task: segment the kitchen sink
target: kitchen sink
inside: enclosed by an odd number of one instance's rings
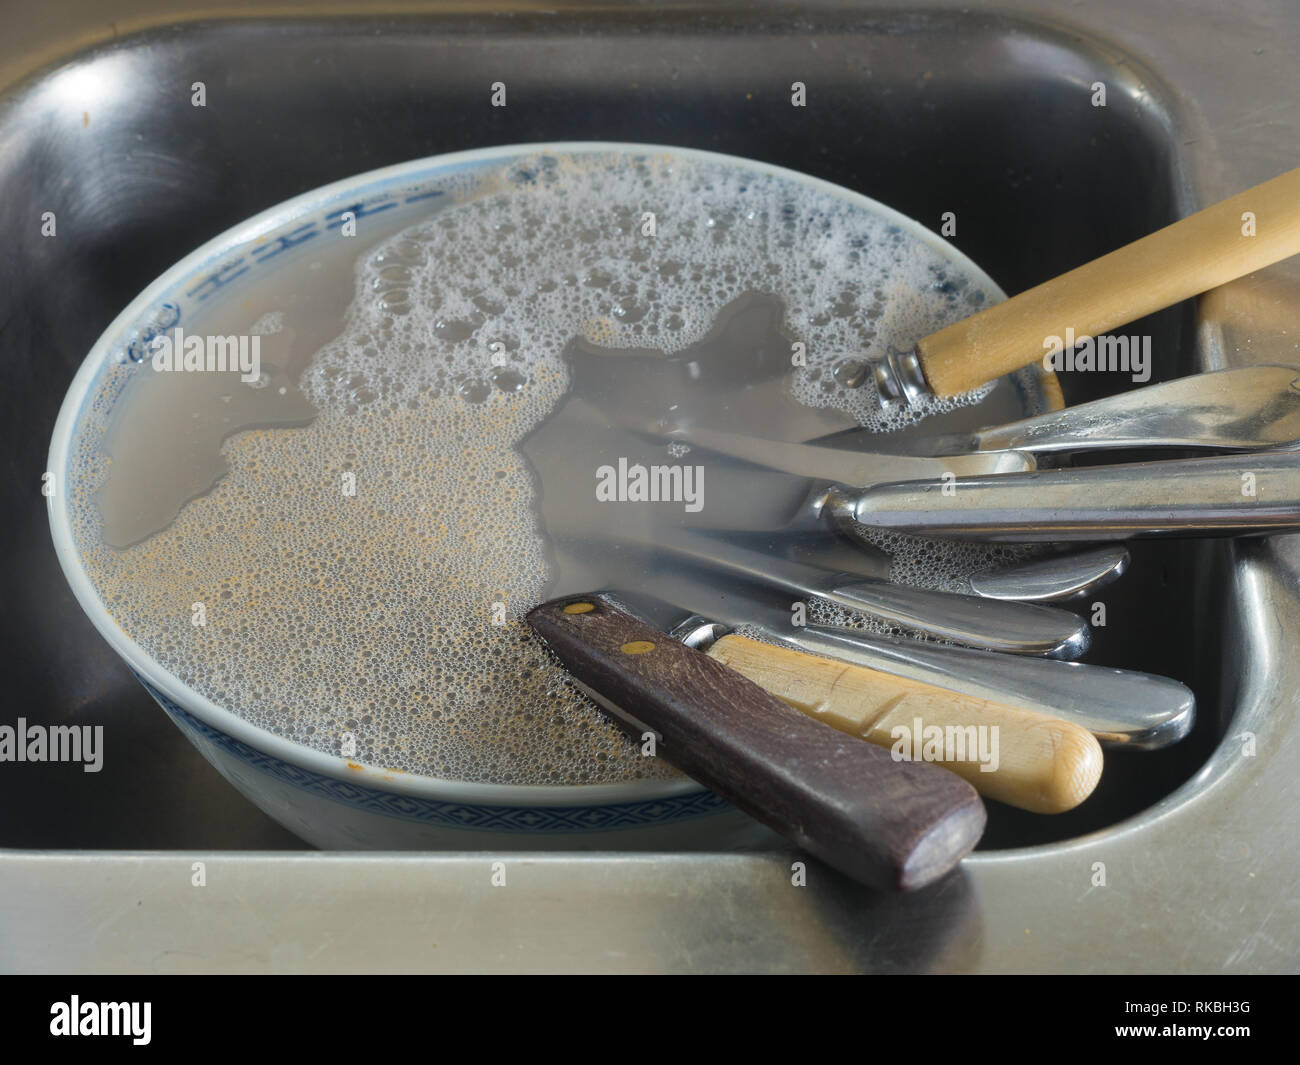
[[[11,247],[3,262],[0,328],[6,365],[2,551],[8,604],[0,620],[9,721],[104,725],[104,768],[8,763],[0,770],[0,874],[38,919],[0,941],[0,966],[32,967],[44,884],[88,863],[112,884],[183,912],[183,886],[142,887],[156,873],[179,877],[195,854],[226,863],[244,893],[309,876],[323,895],[384,890],[391,907],[455,900],[469,919],[494,927],[502,904],[465,886],[484,863],[478,855],[324,855],[313,851],[238,795],[175,729],[79,610],[55,561],[39,486],[54,417],[72,376],[101,330],[151,279],[203,241],[268,206],[335,179],[420,156],[497,144],[592,139],[685,145],[771,161],[856,189],[938,230],[945,211],[956,213],[955,244],[1012,294],[1164,225],[1205,201],[1204,116],[1143,59],[1098,31],[980,6],[907,12],[871,6],[738,10],[678,6],[411,15],[152,20],[32,72],[0,95],[0,216]],[[1196,692],[1199,720],[1187,740],[1159,753],[1110,753],[1101,787],[1079,810],[1045,818],[993,804],[982,849],[958,874],[912,898],[883,898],[820,869],[805,893],[789,887],[790,846],[763,830],[742,838],[698,836],[674,854],[540,854],[529,860],[541,914],[559,931],[636,883],[643,967],[884,969],[1072,968],[1204,966],[1173,907],[1152,898],[1168,880],[1214,882],[1200,913],[1239,923],[1240,902],[1297,868],[1295,819],[1253,775],[1295,780],[1300,755],[1288,726],[1299,685],[1284,652],[1300,625],[1293,540],[1238,545],[1201,541],[1134,544],[1130,574],[1100,594],[1107,611],[1087,661],[1169,674]],[[1189,302],[1123,330],[1152,336],[1155,381],[1222,365],[1300,359],[1285,347],[1251,346]],[[1295,900],[1219,938],[1257,937],[1222,965],[1249,968],[1297,964]],[[702,911],[656,941],[682,878],[732,901],[711,925]],[[1131,387],[1121,374],[1063,379],[1067,403]],[[762,907],[780,927],[739,937],[731,925],[737,898]],[[619,968],[617,961],[542,937],[557,965]],[[426,965],[493,968],[469,940]],[[121,941],[100,967],[158,965]],[[293,951],[257,957],[252,968],[306,967]],[[1067,935],[1070,949],[1044,954],[1032,936]],[[185,937],[179,917],[161,916],[155,927]],[[807,107],[790,106],[794,81],[807,84]],[[507,107],[490,106],[495,81],[507,83]],[[41,217],[54,211],[58,236],[41,236]],[[1256,755],[1240,755],[1241,734],[1256,736]],[[1106,106],[1092,106],[1093,83],[1106,84]],[[206,107],[191,106],[196,81],[205,83]],[[687,962],[691,929],[707,945]]]

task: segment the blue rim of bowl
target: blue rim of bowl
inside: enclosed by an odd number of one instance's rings
[[[1005,297],[996,283],[968,257],[914,220],[862,194],[794,170],[736,156],[668,145],[594,141],[502,145],[434,156],[377,169],[317,188],[267,209],[218,235],[169,268],[127,306],[97,340],[72,381],[55,424],[47,466],[63,484],[75,432],[109,358],[141,322],[189,279],[210,277],[242,249],[247,255],[262,237],[285,229],[292,220],[327,219],[356,204],[451,176],[456,171],[504,165],[515,159],[538,155],[612,154],[665,156],[715,162],[822,190],[872,213],[928,247],[986,289],[993,301]],[[525,807],[588,807],[667,799],[707,790],[693,780],[645,780],[589,785],[506,785],[459,781],[416,775],[362,764],[297,744],[240,718],[165,670],[119,627],[102,604],[75,550],[64,491],[48,498],[48,512],[57,558],[77,601],[103,637],[147,687],[155,689],[196,720],[246,746],[292,765],[337,780],[431,800]]]
[[[712,816],[733,810],[730,804],[713,793],[699,788],[677,795],[595,805],[588,803],[567,806],[513,805],[434,799],[373,788],[354,779],[340,780],[276,758],[219,731],[181,707],[138,675],[137,679],[179,728],[204,753],[208,744],[281,783],[323,799],[372,814],[445,829],[551,835],[582,835],[661,825]]]

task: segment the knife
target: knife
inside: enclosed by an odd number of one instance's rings
[[[702,615],[739,630],[814,655],[831,658],[993,702],[1006,703],[1069,721],[1087,729],[1104,747],[1155,751],[1185,738],[1194,723],[1196,702],[1193,692],[1177,680],[1150,673],[1054,659],[1017,656],[878,634],[849,627],[811,623],[797,624],[790,604],[734,587],[723,587],[663,566],[646,578],[654,594],[618,589],[617,597],[639,614],[669,628],[690,614]]]
[[[1020,451],[995,451],[937,457],[864,453],[816,444],[797,444],[693,428],[660,433],[780,473],[820,477],[823,482],[790,523],[807,524],[809,512],[836,521],[848,516],[860,524],[904,534],[1008,542],[1112,541],[1151,536],[1231,536],[1272,534],[1300,527],[1300,453],[1293,450],[1245,450],[1236,454],[1040,471],[1031,465],[970,474],[972,459],[988,464],[1000,457],[1019,464],[1027,455]],[[922,476],[889,478],[887,474],[910,462],[935,464],[940,468]]]
[[[685,530],[661,531],[653,545],[640,545],[656,554],[749,583],[777,589],[801,597],[819,596],[847,610],[863,613],[890,624],[967,645],[1016,654],[1074,658],[1085,652],[1092,636],[1086,622],[1069,611],[1055,607],[915,588],[853,573],[836,573],[783,557],[774,551],[758,550],[704,534]]]
[[[1009,450],[944,455],[939,457],[864,451],[814,443],[794,443],[694,426],[682,429],[644,430],[647,434],[696,446],[770,469],[812,479],[857,487],[902,480],[918,480],[950,474],[954,476],[971,476],[1031,471],[1037,467],[1032,454]]]
[[[726,627],[697,615],[678,624],[671,634],[734,669],[804,714],[902,756],[933,761],[966,779],[982,795],[1034,813],[1054,814],[1075,808],[1090,795],[1100,778],[1104,761],[1099,743],[1087,730],[1063,720],[1008,704],[977,698],[921,682],[763,642],[730,632]]]
[[[1094,547],[1084,545],[1040,555],[1024,561],[1004,562],[993,569],[972,575],[968,580],[971,593],[980,597],[1029,603],[1058,604],[1082,598],[1114,582],[1127,571],[1131,559],[1124,544],[1107,544]],[[824,529],[811,532],[735,533],[728,538],[742,546],[750,545],[788,560],[811,565],[829,573],[847,573],[869,578],[889,578],[893,562],[883,551],[852,533],[843,535]]]
[[[877,483],[938,477],[948,472],[958,476],[1028,471],[1037,468],[1033,455],[1010,450],[940,457],[903,453],[866,451],[853,447],[826,446],[820,441],[801,443],[769,439],[697,425],[685,426],[660,420],[634,417],[623,412],[600,409],[583,400],[571,397],[565,406],[568,417],[591,424],[614,427],[658,440],[674,441],[702,448],[755,465],[814,480],[861,487]],[[825,439],[837,441],[839,434]]]
[[[966,779],[983,795],[1035,813],[1059,813],[1079,805],[1094,789],[1102,769],[1102,751],[1096,739],[1084,727],[998,697],[977,696],[785,646],[762,642],[737,633],[716,614],[688,614],[679,604],[652,595],[605,592],[598,595],[734,669],[801,712],[866,741],[891,749],[899,738],[896,727],[915,744],[938,733],[941,747],[926,756]],[[748,625],[744,629],[770,638],[771,631]]]
[[[819,858],[861,882],[884,889],[915,890],[945,875],[972,849],[982,833],[987,815],[978,795],[969,783],[941,768],[918,761],[895,761],[885,749],[857,740],[794,709],[723,663],[674,639],[598,594],[552,600],[532,610],[527,619],[585,692],[626,727],[653,734],[662,756],[704,785]]]
[[[977,477],[873,485],[850,502],[855,520],[865,525],[912,534],[997,542],[1108,541],[1154,536],[1183,537],[1266,535],[1300,528],[1300,453],[1293,451],[1258,451],[1227,455]]]

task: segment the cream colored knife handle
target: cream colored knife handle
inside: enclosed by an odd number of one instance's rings
[[[1035,813],[1056,813],[1071,809],[1086,799],[1100,780],[1103,752],[1092,734],[1077,725],[1009,705],[992,702],[861,667],[730,634],[714,642],[706,652],[803,713],[886,749],[907,740],[913,747],[899,749],[919,761],[939,753],[935,761],[966,779],[983,795]]]
[[[921,340],[915,347],[921,369],[933,393],[944,397],[962,393],[1044,358],[1047,337],[1063,338],[1071,328],[1076,338],[1093,337],[1300,253],[1300,167],[1232,197],[1003,302],[994,305]]]

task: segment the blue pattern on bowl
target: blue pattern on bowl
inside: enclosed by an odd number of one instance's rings
[[[529,833],[583,833],[663,824],[723,813],[732,807],[712,792],[702,791],[655,800],[592,806],[512,806],[446,802],[387,792],[330,777],[290,764],[247,745],[190,714],[137,674],[137,678],[184,733],[192,732],[254,768],[312,794],[371,813],[412,821],[461,829]]]

